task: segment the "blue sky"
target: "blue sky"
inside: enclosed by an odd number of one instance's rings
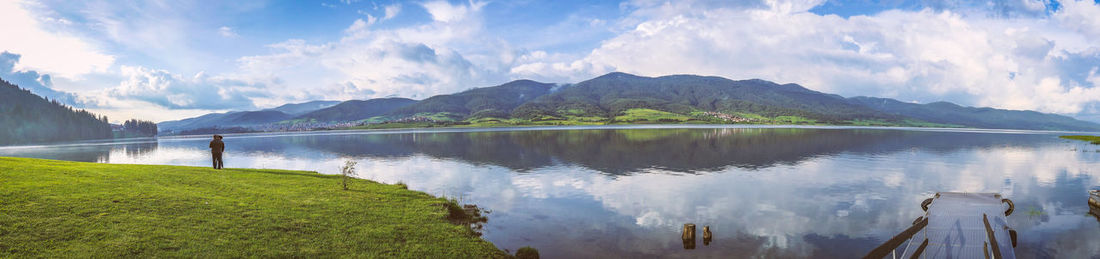
[[[524,79],[569,84],[614,71],[653,76],[676,74],[716,75],[733,79],[759,78],[784,83],[798,83],[815,90],[847,96],[876,96],[923,103],[944,100],[966,105],[1044,111],[1100,122],[1100,3],[1093,1],[1006,0],[1002,1],[833,1],[829,0],[699,1],[366,1],[62,1],[0,0],[0,53],[0,76],[35,92],[107,115],[116,121],[131,117],[162,122],[212,112],[268,108],[291,102],[359,99],[398,96],[416,99]]]

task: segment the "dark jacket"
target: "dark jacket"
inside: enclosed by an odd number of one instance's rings
[[[224,142],[219,139],[215,139],[210,142],[209,147],[211,148],[211,152],[214,153],[220,153],[224,152],[225,146]]]

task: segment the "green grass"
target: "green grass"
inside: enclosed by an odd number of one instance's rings
[[[1064,136],[1060,136],[1060,138],[1067,139],[1086,141],[1091,142],[1091,144],[1095,144],[1100,145],[1100,136],[1077,135],[1066,135]]]
[[[664,122],[668,123],[683,122],[692,119],[692,117],[685,115],[650,109],[636,108],[634,109],[630,109],[623,111],[621,115],[613,117],[615,122],[638,123],[653,123]]]
[[[427,122],[398,122],[396,123],[391,123],[369,124],[358,126],[343,128],[340,129],[393,129],[416,128],[422,128],[443,127],[448,126],[443,124]]]
[[[413,116],[416,117],[423,117],[438,121],[457,121],[464,116],[460,114],[453,113],[447,112],[439,112],[437,113],[419,113]]]
[[[340,177],[302,171],[235,169],[214,170],[207,168],[173,166],[101,164],[50,160],[0,157],[0,257],[90,257],[94,258],[139,257],[400,257],[408,258],[497,257],[507,256],[492,244],[479,238],[469,227],[448,223],[447,200],[397,186],[356,179],[347,191],[341,190]]]
[[[773,122],[777,123],[788,124],[815,124],[818,122],[815,120],[806,118],[798,116],[779,116],[772,118]]]
[[[744,118],[762,121],[771,120],[761,115],[756,114],[752,113],[748,113],[738,112],[739,113],[734,113],[732,114],[737,115]]]

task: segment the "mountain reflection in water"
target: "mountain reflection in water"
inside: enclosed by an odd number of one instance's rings
[[[228,167],[303,169],[335,174],[345,158],[360,161],[360,177],[390,183],[402,181],[412,189],[459,198],[492,210],[483,236],[506,250],[532,245],[545,257],[785,257],[856,258],[911,224],[920,213],[919,202],[937,191],[1000,192],[1014,200],[1018,210],[1008,220],[1020,232],[1020,246],[1015,249],[1020,258],[1045,257],[1083,258],[1100,253],[1100,223],[1088,214],[1086,190],[1100,185],[1100,152],[1090,151],[1099,147],[1057,139],[1057,135],[1022,132],[975,132],[853,128],[729,128],[595,129],[555,130],[472,130],[365,132],[226,136]],[[168,164],[207,166],[206,138],[184,138],[121,144],[71,145],[24,148],[0,148],[0,156],[24,156],[94,162]],[[684,251],[680,233],[684,222],[712,228],[714,242]]]

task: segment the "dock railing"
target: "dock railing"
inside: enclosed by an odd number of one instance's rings
[[[915,220],[913,225],[876,248],[863,257],[865,259],[878,259],[885,258],[889,255],[892,255],[891,258],[896,258],[897,250],[905,241],[912,239],[914,235],[928,225],[928,219],[924,217],[920,217],[916,220]],[[916,251],[912,254],[911,258],[918,258],[927,246],[929,241],[925,238],[922,243],[918,246]]]
[[[964,193],[948,192],[939,193],[921,203],[922,210],[926,211],[925,215],[916,219],[911,226],[872,250],[864,258],[880,259],[885,258],[899,258],[898,250],[901,249],[900,257],[921,258],[926,256],[943,257],[981,258],[984,253],[984,258],[1016,258],[1013,249],[1017,244],[1016,231],[1007,226],[1006,219],[1014,210],[1013,202],[995,193]],[[942,200],[942,204],[934,205],[933,202]],[[979,235],[985,238],[966,238],[969,237],[979,237]],[[1002,207],[1004,216],[1000,216]],[[908,244],[902,249],[902,244]]]

